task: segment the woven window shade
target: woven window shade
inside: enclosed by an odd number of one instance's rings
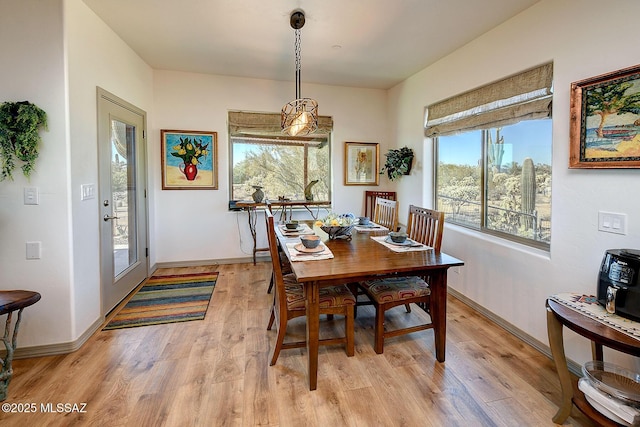
[[[427,121],[425,129],[425,136],[431,137],[481,129],[504,126],[522,121],[543,118],[551,116],[553,64],[546,64],[524,72],[430,105],[427,109]]]
[[[259,136],[276,138],[283,137],[281,139],[307,141],[326,140],[327,136],[333,131],[333,122],[332,117],[326,116],[318,116],[318,129],[312,134],[307,135],[303,137],[291,137],[282,133],[281,124],[281,117],[280,113],[269,113],[236,111],[229,111],[228,116],[229,131],[231,136],[236,137],[249,136]]]

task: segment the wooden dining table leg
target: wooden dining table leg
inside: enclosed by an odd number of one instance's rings
[[[563,325],[550,308],[547,305],[547,324],[549,344],[552,356],[560,382],[562,395],[561,400],[561,404],[557,412],[552,419],[555,424],[562,424],[570,415],[572,407],[573,387],[564,351],[563,336]]]
[[[305,286],[306,300],[306,333],[308,361],[309,390],[316,390],[317,386],[318,361],[319,343],[319,288],[317,282],[311,282]]]
[[[447,269],[438,269],[429,272],[430,280],[431,296],[430,313],[434,327],[436,358],[439,362],[445,362],[446,334],[446,315],[447,293]]]

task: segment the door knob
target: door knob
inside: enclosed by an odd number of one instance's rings
[[[109,220],[118,219],[118,217],[116,216],[110,216],[107,214],[105,214],[103,218],[105,222]]]

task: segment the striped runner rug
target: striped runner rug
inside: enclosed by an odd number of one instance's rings
[[[219,273],[213,273],[199,273],[180,275],[152,276],[120,310],[102,330],[108,330],[169,323],[180,322],[204,319],[213,290]]]

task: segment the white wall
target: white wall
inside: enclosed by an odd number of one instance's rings
[[[20,346],[70,341],[73,314],[71,306],[73,299],[70,288],[71,274],[70,263],[71,255],[69,217],[69,195],[68,180],[69,150],[67,145],[65,92],[66,84],[64,57],[62,0],[45,1],[27,0],[22,1],[0,0],[0,63],[0,102],[28,100],[44,110],[48,117],[48,130],[41,132],[40,154],[30,180],[24,177],[19,167],[14,170],[14,181],[0,181],[0,290],[23,289],[37,291],[42,295],[41,301],[25,310],[19,340]],[[25,260],[25,244],[28,240],[41,242],[42,258],[38,260]],[[36,187],[39,192],[39,205],[26,207],[23,203],[23,191],[24,187]]]
[[[0,181],[0,289],[26,289],[41,292],[42,300],[26,310],[19,335],[19,348],[72,343],[101,319],[98,230],[98,198],[80,203],[80,183],[97,183],[96,86],[100,86],[147,110],[152,108],[151,69],[79,0],[0,0],[0,55],[2,62],[0,69],[0,102],[28,100],[41,107],[48,115],[49,129],[41,133],[40,157],[29,182],[18,172],[12,181]],[[41,241],[42,257],[38,260],[25,260],[25,241]],[[39,188],[40,204],[36,206],[24,206],[22,192],[26,186]]]
[[[153,209],[155,218],[154,231],[156,242],[152,247],[152,263],[245,258],[251,253],[252,243],[248,230],[246,213],[229,212],[229,158],[227,124],[227,110],[277,112],[295,93],[294,83],[155,70],[154,75],[154,119],[150,134],[149,161],[151,176],[150,188],[155,192]],[[381,158],[391,144],[387,136],[387,91],[303,84],[303,93],[318,100],[320,114],[334,117],[334,129],[332,147],[333,209],[338,212],[361,212],[365,186],[343,186],[344,141],[379,142]],[[218,190],[162,190],[160,162],[160,129],[172,129],[214,131],[218,133]],[[381,177],[379,188],[391,189],[392,185],[385,177]],[[266,247],[265,233],[259,233],[259,247]],[[258,227],[263,228],[263,221],[259,220]]]
[[[73,238],[73,281],[72,289],[75,318],[73,335],[76,339],[94,322],[101,319],[100,257],[99,242],[100,213],[100,196],[81,202],[81,184],[98,184],[97,107],[96,87],[100,87],[125,100],[148,113],[148,121],[151,116],[152,102],[152,70],[101,20],[81,0],[65,0],[65,23],[69,84],[68,99],[69,105],[70,165],[70,196],[72,212],[71,223]]]
[[[552,221],[551,251],[547,253],[482,235],[454,226],[445,226],[443,250],[465,261],[459,273],[449,274],[450,286],[543,343],[548,343],[544,303],[547,296],[561,292],[596,293],[596,276],[605,250],[611,248],[640,248],[640,203],[635,190],[640,184],[640,176],[636,170],[568,170],[570,82],[639,64],[637,18],[640,14],[640,2],[629,0],[602,2],[594,0],[544,0],[529,9],[410,78],[390,91],[391,127],[398,141],[410,141],[411,145],[422,157],[421,176],[411,176],[415,181],[422,180],[422,204],[432,207],[432,142],[423,138],[423,109],[429,104],[549,61],[554,63]],[[597,231],[598,210],[626,213],[628,217],[628,234],[623,236]],[[589,342],[567,330],[565,337],[567,356],[580,363],[591,359]],[[399,189],[399,198],[405,206],[416,196],[407,179]],[[617,355],[611,355],[622,363],[634,362]]]

